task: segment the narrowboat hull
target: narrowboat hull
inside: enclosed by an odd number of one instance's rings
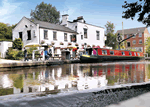
[[[139,60],[144,59],[144,57],[132,56],[99,56],[87,55],[84,55],[80,56],[80,61],[82,62],[86,62],[84,63],[88,62],[92,63],[97,62],[109,61],[113,61],[126,60]]]

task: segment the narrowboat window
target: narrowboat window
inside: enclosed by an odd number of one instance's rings
[[[137,52],[138,56],[140,56],[139,52],[138,54]]]
[[[122,51],[122,55],[125,55],[124,51],[123,53]]]
[[[132,55],[130,51],[129,54],[130,55]]]
[[[136,55],[136,53],[134,52],[135,57]]]
[[[107,55],[107,51],[106,50],[102,50],[102,54]]]
[[[110,55],[114,55],[114,51],[110,51]]]

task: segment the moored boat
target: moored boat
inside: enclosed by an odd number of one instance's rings
[[[98,48],[94,50],[96,50],[96,54],[94,55],[92,55],[93,50],[91,49],[93,48],[90,48],[86,50],[86,54],[87,52],[86,56],[84,53],[81,57],[80,55],[80,61],[83,62],[98,62],[107,61],[111,61],[126,60],[137,60],[144,59],[144,55],[143,52],[132,51],[124,50],[114,50],[110,49]]]

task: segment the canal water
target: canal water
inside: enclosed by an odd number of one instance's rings
[[[52,66],[43,67],[35,68],[30,68],[16,69],[9,71],[0,72],[0,96],[3,96],[13,94],[33,93],[44,92],[41,94],[36,94],[36,96],[43,96],[48,94],[67,93],[78,91],[100,88],[122,84],[125,84],[140,83],[149,81],[150,77],[150,65],[145,63],[139,62],[138,63],[134,62],[127,62],[123,63],[107,63],[85,64],[68,64]]]

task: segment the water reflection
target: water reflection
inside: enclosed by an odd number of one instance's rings
[[[4,95],[16,93],[24,93],[35,92],[44,91],[50,93],[51,91],[56,93],[59,92],[66,92],[76,90],[83,90],[88,89],[99,88],[104,87],[110,85],[122,84],[133,83],[137,83],[142,82],[149,81],[150,77],[150,65],[140,64],[133,64],[127,65],[129,64],[123,65],[118,64],[114,65],[104,65],[106,66],[98,65],[89,65],[71,64],[67,64],[65,65],[57,66],[40,68],[38,69],[24,69],[19,71],[5,72],[0,72],[0,95]]]

